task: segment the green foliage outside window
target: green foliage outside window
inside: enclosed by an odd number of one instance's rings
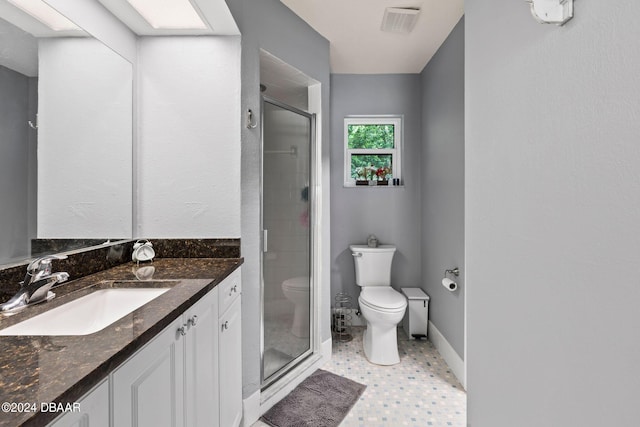
[[[348,148],[357,150],[360,149],[393,149],[395,142],[395,126],[392,124],[351,124],[347,126]],[[392,178],[392,154],[367,154],[353,153],[351,156],[350,178],[363,180],[388,179]]]
[[[353,125],[348,125],[347,133],[348,135],[348,149],[394,149],[394,124],[368,125]]]

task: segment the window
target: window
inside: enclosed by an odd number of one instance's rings
[[[401,162],[402,118],[397,116],[383,117],[348,117],[344,119],[344,135],[345,157],[344,186],[371,185],[393,185],[394,180],[399,183],[401,178]]]

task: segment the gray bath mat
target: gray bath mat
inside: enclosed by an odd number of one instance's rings
[[[320,369],[299,384],[295,389],[263,415],[261,420],[274,427],[337,427],[360,397],[367,386],[351,380]]]

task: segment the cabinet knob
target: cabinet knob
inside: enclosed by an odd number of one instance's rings
[[[232,296],[232,294],[237,292],[237,285],[235,285],[231,288],[230,289],[229,296]]]
[[[222,331],[227,330],[228,328],[228,321],[225,321],[222,325],[221,327]]]
[[[187,325],[196,326],[198,317],[196,316],[198,315],[195,315],[188,319],[187,324]]]
[[[186,324],[177,329],[177,331],[180,335],[185,336],[187,332],[185,327],[187,326]]]

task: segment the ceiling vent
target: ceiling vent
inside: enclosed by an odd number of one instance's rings
[[[410,33],[414,28],[420,12],[420,8],[408,8],[388,7],[385,11],[382,23],[381,30],[386,32],[405,33]]]

